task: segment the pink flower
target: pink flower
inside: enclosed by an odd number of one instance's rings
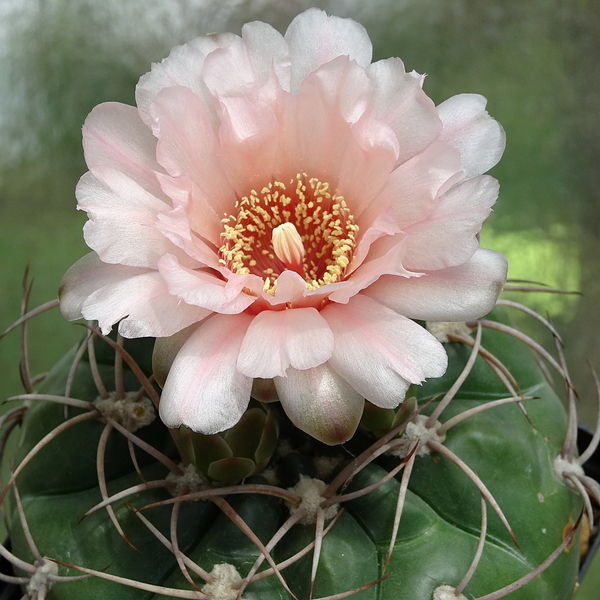
[[[77,187],[78,206],[90,216],[84,228],[86,243],[94,250],[69,269],[61,285],[61,306],[66,318],[96,319],[104,333],[117,323],[123,337],[169,337],[185,329],[186,340],[173,361],[161,398],[161,417],[169,427],[184,425],[210,435],[235,425],[247,406],[254,378],[272,379],[282,406],[296,426],[328,444],[343,442],[355,432],[366,400],[388,409],[402,402],[409,384],[443,375],[448,361],[443,346],[414,320],[463,321],[480,317],[492,308],[506,276],[506,262],[500,254],[479,248],[477,234],[499,193],[496,180],[483,174],[499,160],[504,147],[504,130],[485,112],[485,98],[469,94],[454,96],[436,108],[422,90],[423,76],[406,71],[396,57],[371,64],[371,42],[361,25],[311,8],[294,19],[284,37],[264,22],[245,24],[241,38],[230,33],[202,37],[179,47],[141,79],[137,87],[137,108],[115,103],[102,104],[91,112],[82,130],[88,171]]]

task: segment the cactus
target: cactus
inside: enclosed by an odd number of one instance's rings
[[[250,455],[233,435],[193,440],[189,433],[169,430],[154,416],[161,392],[151,376],[153,339],[111,339],[90,325],[84,340],[53,368],[36,390],[25,376],[26,394],[11,399],[20,403],[3,417],[5,436],[12,433],[19,439],[11,462],[13,471],[2,494],[13,549],[1,551],[13,564],[17,575],[2,578],[20,583],[31,600],[202,598],[214,600],[269,600],[353,597],[364,600],[446,600],[450,598],[568,600],[573,592],[578,566],[578,542],[581,514],[593,519],[587,490],[598,498],[598,485],[584,475],[580,465],[591,452],[575,458],[573,392],[561,353],[558,360],[508,324],[504,309],[498,307],[488,319],[459,326],[428,325],[444,341],[450,360],[447,374],[422,385],[397,413],[375,414],[371,406],[365,412],[365,423],[347,444],[327,447],[293,427],[276,403],[252,406],[241,437],[253,440]],[[570,409],[568,417],[547,376],[549,364],[566,383]],[[230,479],[226,462],[211,471],[211,465],[232,456]],[[204,457],[194,465],[194,450]]]
[[[76,191],[80,208],[89,214],[84,236],[92,251],[69,269],[59,286],[60,308],[66,319],[90,319],[83,341],[42,379],[29,377],[25,326],[29,318],[58,305],[55,301],[22,315],[22,378],[26,392],[2,420],[2,444],[15,433],[11,471],[0,498],[8,523],[12,548],[0,547],[16,571],[1,577],[22,585],[29,600],[204,598],[208,600],[409,600],[570,598],[577,573],[580,523],[593,520],[590,495],[600,501],[600,488],[580,467],[598,442],[576,459],[574,392],[562,356],[560,338],[548,322],[520,305],[503,301],[512,310],[524,310],[546,324],[557,343],[558,359],[512,327],[500,307],[487,319],[506,280],[506,259],[479,246],[478,233],[498,195],[498,183],[485,173],[499,161],[505,142],[503,128],[487,114],[484,97],[461,93],[436,106],[422,89],[423,77],[394,59],[371,63],[372,45],[363,26],[313,8],[295,17],[284,36],[265,23],[246,23],[241,35],[209,35],[179,47],[138,82],[137,108],[109,102],[94,108],[83,128],[88,169]],[[564,381],[569,409],[567,414],[553,388],[548,366]]]

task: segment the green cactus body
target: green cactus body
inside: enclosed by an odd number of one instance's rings
[[[517,580],[542,563],[563,541],[580,514],[582,502],[578,494],[555,474],[553,464],[565,437],[566,417],[562,406],[526,347],[508,335],[485,330],[482,345],[510,369],[524,395],[538,397],[525,403],[531,425],[515,402],[471,416],[448,430],[444,445],[478,474],[503,511],[519,543],[518,549],[497,515],[488,505],[487,533],[481,559],[463,594],[468,598],[480,598]],[[340,504],[345,508],[323,538],[312,597],[321,599],[384,579],[352,597],[363,600],[431,600],[439,585],[457,586],[468,570],[478,546],[482,514],[481,494],[475,485],[451,460],[437,452],[415,458],[389,568],[384,571],[403,470],[370,492]],[[41,555],[66,563],[169,588],[194,591],[184,577],[171,550],[156,538],[132,509],[174,497],[163,487],[145,490],[112,503],[114,513],[132,547],[122,539],[103,507],[81,520],[86,511],[101,501],[97,472],[97,447],[106,425],[94,417],[70,427],[42,449],[15,479],[28,525]],[[177,540],[180,551],[209,573],[215,564],[230,563],[244,577],[261,553],[254,542],[224,512],[223,505],[207,499],[147,508],[141,513],[170,541],[174,509],[177,505]],[[376,440],[358,433],[345,450],[325,448],[282,423],[280,445],[287,452],[274,455],[273,470],[281,487],[293,486],[301,475],[316,477],[315,458],[323,453],[343,465]],[[270,494],[249,493],[226,496],[225,501],[265,545],[291,514],[286,503]],[[524,587],[509,594],[510,599],[568,600],[572,593],[578,565],[577,544],[573,543],[543,572]],[[504,383],[480,357],[468,378],[442,415],[442,422],[475,406],[508,396]],[[47,597],[56,600],[106,599],[153,600],[167,596],[93,577],[80,581],[55,583]],[[115,430],[109,436],[103,462],[109,495],[142,483],[132,461],[126,439]],[[26,413],[14,466],[18,464],[44,435],[65,421],[65,407],[51,402],[34,402]],[[424,411],[429,414],[463,369],[472,349],[460,343],[449,343],[450,366],[445,377],[427,382],[418,391],[419,406],[434,398]],[[270,551],[275,564],[295,555],[315,539],[315,524],[297,524]],[[401,461],[398,457],[383,455],[358,472],[338,494],[349,494],[377,482]],[[280,572],[298,599],[309,598],[313,550]],[[158,419],[135,433],[177,463],[181,460],[170,434]],[[250,584],[242,594],[246,600],[290,600],[278,577],[272,575]],[[34,562],[14,501],[10,502],[12,552],[30,563]],[[76,371],[71,397],[93,402],[98,393],[85,358]],[[137,462],[146,482],[164,481],[170,470],[149,454],[137,448]],[[56,366],[38,393],[62,395],[73,357],[69,355]],[[114,351],[98,340],[96,358],[104,384],[114,380]],[[143,368],[148,368],[152,345],[150,339],[125,345]],[[123,373],[125,389],[138,390],[141,384],[127,367]],[[70,406],[67,418],[86,412]],[[60,574],[79,575],[76,571],[60,566]],[[205,585],[201,578],[192,575],[199,590]],[[260,474],[250,481],[265,484]],[[269,566],[265,560],[258,572]]]

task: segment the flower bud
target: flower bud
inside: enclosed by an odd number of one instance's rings
[[[389,409],[381,408],[369,402],[365,402],[365,406],[360,423],[360,427],[365,431],[374,435],[378,438],[381,437],[391,430],[406,422],[413,413],[417,406],[415,386],[411,386],[407,392],[407,396],[403,403],[396,409]],[[404,427],[398,432],[398,436],[403,433]]]
[[[180,446],[187,460],[194,465],[201,476],[208,482],[215,485],[232,485],[260,472],[266,467],[276,448],[279,432],[278,422],[273,411],[259,402],[251,401],[250,405],[240,420],[233,428],[214,435],[205,435],[195,432],[184,426],[179,429]]]

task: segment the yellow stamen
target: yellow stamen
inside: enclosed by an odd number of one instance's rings
[[[316,178],[308,178],[305,173],[298,173],[287,186],[276,180],[261,188],[259,193],[254,189],[236,203],[237,215],[226,215],[223,219],[222,245],[220,249],[220,262],[237,274],[255,274],[263,279],[265,292],[275,294],[278,275],[285,270],[293,270],[303,277],[309,290],[313,290],[327,284],[343,280],[351,262],[356,243],[358,228],[344,198],[331,190],[328,182],[323,182]]]

